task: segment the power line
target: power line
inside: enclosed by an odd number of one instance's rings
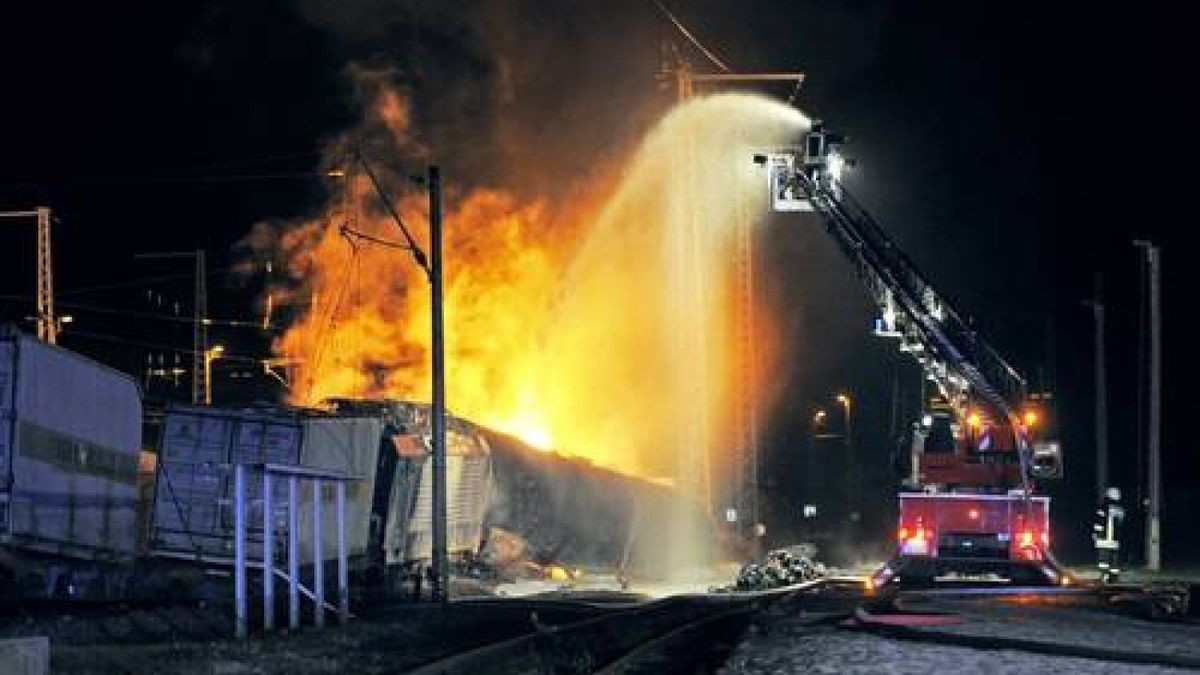
[[[703,45],[671,11],[659,0],[651,0],[655,5],[680,32],[683,36],[717,67],[724,72],[731,72],[730,68],[712,52]]]
[[[316,340],[317,348],[312,368],[309,374],[309,379],[306,394],[311,397],[313,387],[312,380],[313,375],[318,372],[329,343],[330,335],[342,303],[346,290],[356,275],[354,273],[358,266],[359,248],[343,229],[342,233],[351,249],[351,254],[343,268],[343,278],[323,325],[319,326]]]
[[[195,276],[193,273],[177,273],[150,277],[144,277],[132,280],[73,289],[65,291],[56,291],[56,295],[75,295],[110,290],[142,287],[154,283],[184,279],[193,280]],[[235,268],[229,267],[208,272],[205,276],[210,277],[227,275],[236,272]]]
[[[60,307],[87,312],[143,318],[190,324],[196,324],[195,318],[145,311],[124,309],[69,302],[58,302]],[[248,328],[264,330],[262,322],[231,319],[217,319],[207,318],[203,320],[204,325],[229,327]],[[18,295],[0,295],[0,301],[21,302],[29,299]],[[279,330],[277,326],[267,326],[265,330]]]
[[[71,330],[65,336],[83,338],[118,344],[122,344],[149,349],[176,352],[189,355],[195,355],[194,350],[175,346],[121,337],[103,333],[97,333],[89,331]],[[220,360],[234,361],[246,363],[263,364],[267,359],[225,354],[221,354]]]
[[[215,174],[181,175],[191,172],[261,165],[282,160],[322,156],[322,151],[309,149],[302,151],[206,163],[183,167],[177,167],[156,171],[150,174],[140,175],[83,177],[61,181],[41,180],[29,180],[8,183],[3,186],[6,190],[44,187],[73,189],[91,186],[100,186],[109,188],[142,184],[165,184],[195,182],[229,182],[319,177],[328,175],[318,171],[248,174]]]

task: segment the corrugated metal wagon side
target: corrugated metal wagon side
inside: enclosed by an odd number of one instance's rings
[[[164,416],[152,522],[151,551],[154,556],[180,558],[215,564],[230,564],[234,553],[233,465],[248,464],[246,479],[248,554],[253,561],[263,559],[263,476],[260,466],[265,463],[340,471],[360,479],[349,486],[347,504],[347,540],[349,556],[363,557],[368,545],[372,490],[382,425],[377,418],[328,417],[315,411],[275,406],[243,409],[229,409],[179,405],[170,407]],[[272,485],[273,547],[281,555],[288,538],[288,483],[277,479]],[[312,563],[311,522],[313,491],[310,485],[302,485],[297,509],[302,564]],[[322,531],[335,532],[333,494],[328,490],[322,497]],[[334,555],[333,542],[325,542],[325,558]]]
[[[142,402],[137,383],[127,375],[9,328],[0,328],[0,473],[0,540],[9,551],[32,551],[69,558],[115,561],[130,559],[138,551],[138,472],[142,422]]]

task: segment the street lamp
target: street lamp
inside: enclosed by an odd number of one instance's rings
[[[221,345],[216,345],[203,351],[204,386],[204,405],[212,405],[212,394],[211,373],[212,363],[221,357],[224,352],[224,347]]]
[[[852,402],[849,396],[845,394],[840,394],[836,396],[836,401],[843,406],[844,412],[845,436],[845,442],[848,449],[851,444],[851,433],[852,429],[851,416],[851,412]]]
[[[836,395],[836,401],[842,405],[844,413],[844,440],[848,465],[849,498],[852,524],[858,521],[858,492],[859,472],[852,442],[852,401],[849,395],[844,393]]]

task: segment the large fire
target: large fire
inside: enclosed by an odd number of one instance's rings
[[[520,437],[532,445],[589,458],[598,464],[644,476],[679,478],[704,450],[731,438],[735,358],[733,296],[735,236],[739,219],[755,220],[765,201],[765,182],[750,160],[751,147],[778,146],[791,141],[808,123],[794,110],[758,97],[727,95],[699,99],[674,109],[651,131],[595,204],[553,204],[546,200],[523,201],[501,188],[448,193],[445,221],[447,403],[453,413]],[[294,402],[311,405],[334,395],[428,400],[430,373],[429,293],[426,278],[406,252],[366,239],[400,241],[398,228],[384,211],[366,175],[345,164],[344,192],[333,197],[320,217],[283,228],[274,241],[286,264],[289,280],[279,290],[301,307],[273,348],[294,365],[292,391]],[[386,89],[377,96],[367,122],[386,129],[396,154],[411,150],[414,137],[403,98]],[[421,246],[426,246],[427,207],[425,193],[391,175],[392,199]],[[771,334],[760,322],[760,368],[772,368],[764,336]]]

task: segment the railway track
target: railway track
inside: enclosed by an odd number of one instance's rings
[[[761,593],[678,596],[650,601],[631,596],[481,599],[459,600],[448,605],[420,604],[384,605],[362,611],[359,619],[329,641],[308,630],[259,637],[247,643],[227,639],[228,617],[221,607],[174,606],[170,603],[131,603],[113,607],[102,603],[37,603],[7,617],[11,634],[49,635],[64,672],[164,672],[158,665],[176,672],[201,673],[214,664],[240,664],[265,673],[309,672],[307,664],[326,663],[360,673],[413,672],[425,674],[558,673],[658,674],[712,672],[738,653],[740,643],[749,645],[775,634],[778,626],[819,646],[826,636],[869,635],[891,641],[1089,658],[1110,662],[1197,667],[1190,650],[1158,656],[1152,646],[1097,644],[1095,640],[1065,640],[1051,616],[1062,616],[1076,633],[1110,633],[1105,626],[1115,619],[1135,622],[1124,629],[1145,637],[1151,633],[1189,635],[1194,621],[1185,616],[1167,624],[1114,616],[1131,612],[1113,606],[1118,588],[941,588],[865,594],[860,583],[837,578]],[[888,623],[888,617],[960,616],[952,625]],[[1036,632],[1037,625],[1049,625],[1053,630]],[[1126,595],[1139,589],[1129,586],[1119,591]]]
[[[554,624],[544,621],[535,609],[529,613],[529,630],[517,636],[498,640],[424,664],[411,672],[417,675],[540,673],[604,673],[609,675],[639,673],[689,673],[713,669],[720,664],[749,624],[760,612],[795,595],[817,595],[831,584],[824,580],[785,589],[749,594],[675,596],[631,605],[596,607],[594,615],[577,620]]]

